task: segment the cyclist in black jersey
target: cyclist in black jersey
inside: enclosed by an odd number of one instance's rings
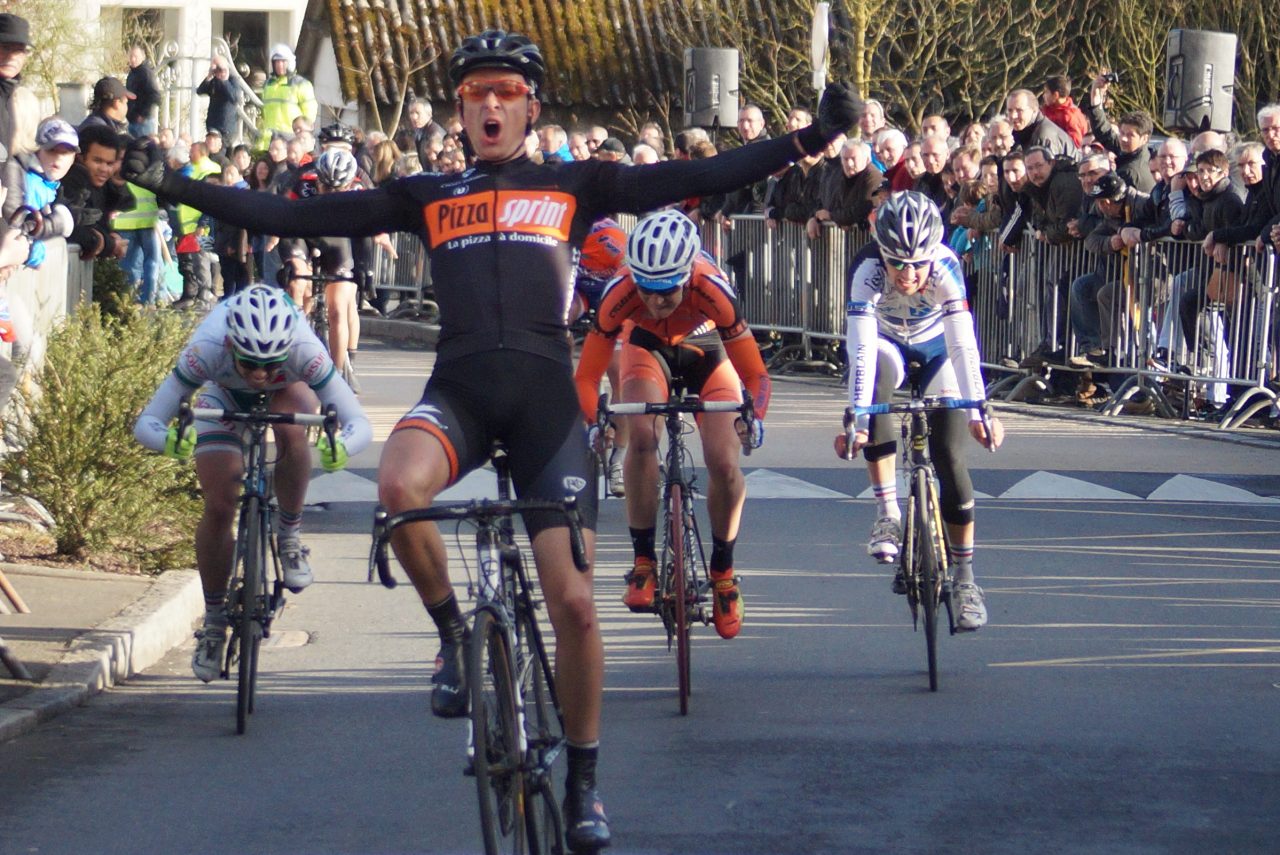
[[[435,366],[420,402],[402,418],[384,447],[379,476],[379,498],[391,513],[429,505],[442,490],[485,461],[494,438],[506,443],[518,495],[559,500],[567,493],[578,494],[589,552],[594,546],[596,489],[576,398],[566,320],[572,297],[572,258],[596,219],[609,212],[645,212],[690,196],[724,192],[761,179],[846,132],[860,118],[861,104],[842,84],[828,85],[813,126],[701,161],[669,161],[638,167],[595,160],[537,166],[525,156],[524,139],[541,114],[538,93],[546,71],[538,48],[524,36],[489,30],[465,40],[449,61],[459,112],[477,164],[459,175],[420,174],[367,191],[292,200],[207,186],[164,171],[143,142],[131,146],[121,170],[126,180],[246,228],[301,237],[324,235],[358,236],[400,229],[418,234],[430,254],[441,327]],[[557,515],[527,515],[525,520],[556,640],[556,663],[569,747],[565,806],[566,838],[574,851],[592,851],[608,845],[610,830],[594,783],[603,677],[603,651],[589,573],[579,574],[573,566],[567,527]],[[392,546],[440,631],[442,642],[432,699],[433,712],[446,716],[466,714],[461,655],[466,631],[449,582],[444,544],[433,524],[399,528]]]

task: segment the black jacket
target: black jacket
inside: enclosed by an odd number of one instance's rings
[[[1063,244],[1074,240],[1067,230],[1067,223],[1077,215],[1083,195],[1083,190],[1073,163],[1063,160],[1056,160],[1049,180],[1042,188],[1028,182],[1025,194],[1033,203],[1029,221],[1032,228],[1039,230],[1050,244]]]
[[[1116,156],[1116,172],[1131,186],[1145,193],[1150,193],[1155,183],[1150,171],[1150,151],[1145,144],[1133,152],[1125,153],[1120,150],[1118,132],[1110,122],[1101,106],[1088,103],[1085,109],[1092,126],[1093,137]]]
[[[109,181],[101,188],[92,186],[88,171],[82,164],[76,162],[61,182],[57,201],[70,209],[74,225],[67,242],[80,245],[82,258],[91,258],[99,255],[110,256],[116,247],[109,218],[113,212],[133,209],[135,201],[126,184]]]
[[[1217,229],[1228,227],[1240,222],[1244,214],[1245,204],[1234,192],[1229,178],[1223,178],[1206,194],[1201,194],[1198,215],[1189,219],[1184,237],[1189,240],[1203,241],[1207,235]]]
[[[140,123],[150,119],[154,110],[158,107],[161,97],[161,92],[155,70],[148,59],[129,71],[125,82],[126,89],[135,96],[127,105],[127,118],[129,122]]]
[[[1078,149],[1070,137],[1065,131],[1042,114],[1038,114],[1037,118],[1020,131],[1013,131],[1015,143],[1025,151],[1037,146],[1047,148],[1054,157],[1068,157],[1074,160],[1078,155]]]
[[[829,213],[832,222],[841,227],[857,227],[865,229],[869,227],[868,217],[872,209],[872,197],[884,180],[883,172],[869,164],[866,169],[850,177],[845,176],[842,169],[827,184],[823,206]]]
[[[233,141],[238,124],[236,108],[242,99],[242,94],[236,84],[230,80],[222,80],[216,77],[209,77],[197,86],[196,92],[209,98],[206,120],[206,129],[219,131],[228,143]]]

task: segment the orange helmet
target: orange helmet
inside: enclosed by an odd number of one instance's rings
[[[583,244],[579,260],[579,269],[582,274],[595,279],[604,280],[611,279],[623,264],[627,236],[615,221],[609,218],[604,218],[594,223],[591,231]]]

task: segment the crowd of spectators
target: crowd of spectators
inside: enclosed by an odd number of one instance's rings
[[[735,215],[761,214],[770,228],[793,222],[817,240],[826,227],[866,231],[884,194],[910,188],[928,195],[945,215],[949,245],[965,259],[1020,251],[1025,233],[1049,247],[1079,247],[1097,259],[1097,267],[1067,281],[1041,281],[1041,344],[1023,358],[1023,367],[1054,360],[1101,367],[1112,357],[1117,284],[1113,257],[1164,237],[1199,241],[1210,264],[1177,272],[1167,308],[1160,320],[1160,358],[1185,339],[1183,331],[1205,301],[1237,293],[1238,272],[1227,268],[1231,248],[1243,244],[1280,245],[1280,105],[1267,105],[1257,115],[1261,143],[1212,132],[1155,139],[1153,118],[1145,111],[1111,112],[1108,95],[1115,75],[1099,73],[1077,104],[1067,75],[1050,75],[1037,90],[1018,88],[1006,94],[1001,115],[954,130],[943,114],[925,115],[917,131],[893,127],[884,105],[872,99],[853,135],[767,179],[716,198],[688,198],[681,207],[694,220],[732,229]],[[225,294],[251,280],[273,281],[279,266],[275,238],[223,229],[188,208],[166,211],[151,195],[125,185],[115,176],[121,149],[130,136],[151,136],[175,169],[252,192],[288,193],[317,152],[317,106],[311,84],[296,72],[292,50],[277,44],[261,92],[263,108],[255,138],[242,137],[243,92],[226,60],[216,56],[196,91],[207,99],[206,136],[199,140],[155,125],[159,91],[154,70],[141,46],[130,48],[128,78],[105,77],[95,85],[90,114],[69,139],[63,128],[51,135],[75,147],[75,163],[61,181],[54,200],[71,214],[70,236],[85,257],[120,257],[143,303],[164,298],[165,270],[177,266],[181,281],[180,305],[210,301],[221,278]],[[770,137],[765,112],[755,104],[741,106],[734,140],[717,141],[700,128],[674,129],[647,122],[628,145],[620,133],[601,126],[568,127],[546,121],[528,135],[528,156],[543,163],[594,158],[635,164],[715,156],[719,144],[745,145]],[[352,129],[363,182],[372,187],[421,171],[460,172],[467,167],[467,149],[456,117],[436,117],[429,101],[414,98],[393,133]],[[13,64],[16,47],[31,45],[24,20],[0,15],[0,96],[7,103],[5,136],[24,126],[29,139],[5,150],[34,152],[35,121],[25,111]],[[810,112],[797,107],[780,122],[787,131],[812,122]],[[742,272],[742,254],[723,259],[728,270]],[[1077,353],[1061,352],[1070,332],[1078,343]],[[4,182],[12,188],[15,157]],[[16,208],[12,191],[4,211]]]

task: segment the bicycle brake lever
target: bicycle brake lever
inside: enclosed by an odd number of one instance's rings
[[[386,522],[389,516],[385,508],[380,505],[375,508],[370,557],[370,563],[367,581],[372,583],[375,567],[381,584],[388,589],[394,589],[398,585],[391,572],[387,555],[387,541]]]

